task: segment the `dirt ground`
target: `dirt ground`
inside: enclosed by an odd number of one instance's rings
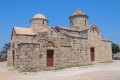
[[[0,80],[120,80],[120,60],[116,61],[103,63],[98,63],[93,65],[89,65],[77,67],[68,68],[59,70],[47,71],[31,72],[19,72],[13,69],[6,66],[7,63],[5,62],[1,62],[0,65]]]

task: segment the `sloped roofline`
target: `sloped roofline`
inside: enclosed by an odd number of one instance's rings
[[[89,30],[89,28],[81,31],[76,30],[64,27],[58,26],[55,27],[57,31],[57,28],[65,30],[77,32],[81,32],[84,31]]]
[[[77,9],[69,18],[69,19],[74,16],[83,16],[88,18],[88,15],[87,15],[82,11],[79,9]]]
[[[22,33],[20,30],[20,33],[16,33],[18,32],[15,30],[19,29],[17,30],[22,29],[27,29],[32,31],[32,28],[27,28],[17,27],[13,27],[11,35],[11,38],[12,40],[13,32],[15,32],[15,34],[20,35],[29,35],[33,36],[37,34],[33,34],[35,33],[33,32],[30,34],[26,32],[27,33]],[[24,30],[24,32],[25,32],[25,31]]]
[[[95,28],[99,31],[99,33],[101,36],[102,38],[102,34],[101,31],[97,26],[96,24],[92,24],[94,25],[90,25],[89,30],[94,27]]]
[[[94,27],[95,28],[99,31],[100,34],[102,39],[100,40],[104,41],[111,42],[111,41],[104,38],[103,38],[101,30],[97,27],[98,26],[94,24],[90,26],[89,30]]]
[[[60,37],[60,33],[53,27],[50,28],[53,29]]]
[[[15,32],[14,30],[14,26],[12,29],[11,38],[12,39],[13,34],[13,30]],[[15,33],[15,34],[16,34],[17,33]]]

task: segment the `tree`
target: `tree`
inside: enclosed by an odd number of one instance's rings
[[[113,55],[116,54],[116,58],[114,55],[113,58],[114,59],[118,59],[117,54],[119,51],[120,53],[120,48],[118,44],[112,43],[112,51]]]
[[[116,54],[116,53],[120,51],[120,49],[118,44],[112,43],[112,53]]]
[[[6,59],[7,57],[7,52],[10,47],[10,43],[5,43],[3,47],[1,52],[0,52],[2,55],[6,55]]]

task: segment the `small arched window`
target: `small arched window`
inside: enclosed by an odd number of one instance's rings
[[[85,27],[86,25],[86,19],[85,21]]]
[[[53,32],[51,29],[51,36]]]
[[[12,48],[16,47],[15,46],[13,42],[12,44]]]
[[[50,42],[47,42],[47,47],[55,47],[54,43],[52,41],[48,41]]]
[[[43,19],[43,23],[44,25],[44,21]]]

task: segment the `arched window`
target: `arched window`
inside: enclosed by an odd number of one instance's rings
[[[51,47],[49,48],[54,47],[55,47],[54,43],[51,41],[47,42],[46,48],[47,47]]]
[[[98,29],[94,27],[93,30],[97,32],[99,35],[99,33]]]
[[[15,46],[13,42],[12,44],[12,48],[16,47]]]
[[[51,29],[51,36],[53,32]]]
[[[85,27],[86,25],[86,19],[85,21]]]
[[[44,25],[44,21],[43,19],[43,23]]]

